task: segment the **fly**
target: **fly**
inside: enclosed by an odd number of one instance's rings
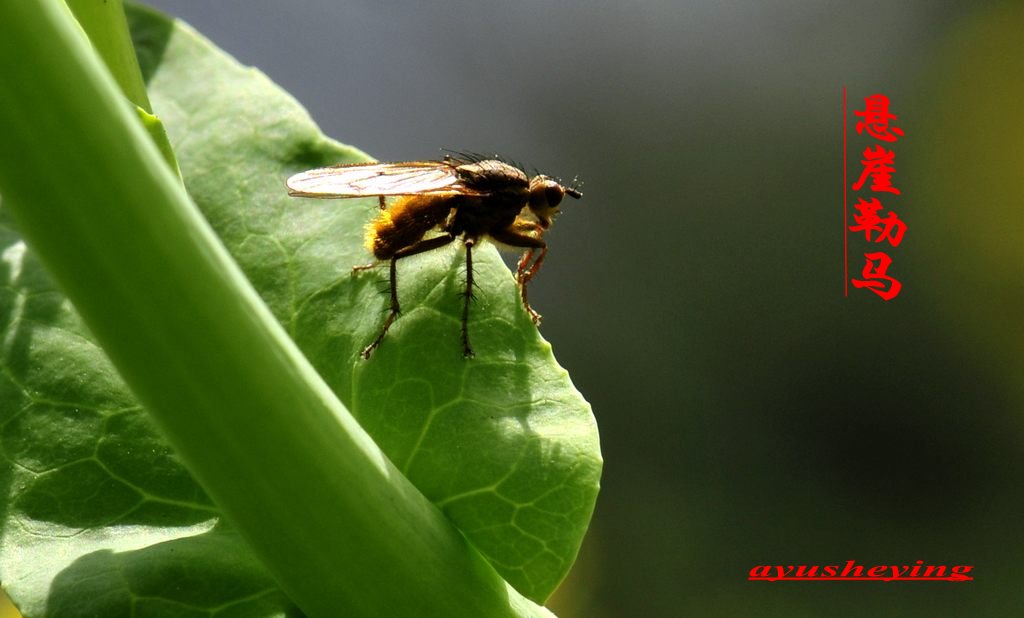
[[[540,174],[531,177],[517,166],[496,158],[459,154],[434,161],[347,164],[309,170],[290,177],[287,184],[291,196],[328,199],[337,198],[378,197],[381,211],[367,229],[365,245],[378,261],[366,266],[356,266],[354,270],[370,268],[388,260],[390,266],[390,312],[375,339],[361,351],[361,356],[366,360],[380,344],[401,311],[397,291],[396,263],[400,259],[443,247],[459,238],[466,250],[466,277],[461,326],[464,357],[474,356],[469,340],[468,325],[473,286],[472,250],[484,237],[504,246],[523,249],[515,276],[523,305],[534,323],[539,325],[541,317],[530,305],[527,298],[527,284],[537,273],[547,253],[544,233],[549,229],[565,195],[578,199],[583,195],[576,187],[563,185],[556,179]],[[389,197],[397,197],[389,206],[385,199]],[[440,234],[428,236],[434,230]]]

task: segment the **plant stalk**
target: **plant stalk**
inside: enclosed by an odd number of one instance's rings
[[[167,166],[108,71],[61,0],[0,0],[0,191],[19,228],[182,459],[295,602],[310,615],[524,616],[550,614],[519,595],[470,547],[458,531],[391,464],[314,371],[258,297]]]

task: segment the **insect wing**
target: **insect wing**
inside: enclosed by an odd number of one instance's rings
[[[448,194],[455,193],[477,195],[481,192],[468,189],[461,181],[454,166],[444,162],[407,162],[403,163],[379,163],[343,165],[314,169],[294,175],[288,179],[287,184],[291,196],[322,198],[334,198],[428,194]]]

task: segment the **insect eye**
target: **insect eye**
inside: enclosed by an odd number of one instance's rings
[[[561,186],[560,186],[552,182],[552,186],[548,186],[545,190],[545,198],[549,207],[554,208],[558,206],[562,200],[564,195],[564,191]]]
[[[564,195],[564,189],[556,182],[544,176],[537,176],[531,184],[530,193],[530,206],[532,210],[545,209],[555,209],[560,203]]]

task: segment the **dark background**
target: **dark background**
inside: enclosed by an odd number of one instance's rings
[[[607,467],[594,523],[573,574],[550,604],[561,616],[793,615],[1011,615],[1024,603],[1021,574],[1024,461],[1022,362],[1024,153],[1024,11],[1019,3],[784,1],[426,3],[310,0],[305,2],[157,0],[150,4],[184,19],[241,61],[261,69],[303,103],[327,134],[385,160],[437,158],[440,147],[500,153],[568,180],[578,173],[587,196],[569,204],[549,238],[553,250],[530,293],[557,356],[595,408]],[[895,146],[899,199],[883,199],[909,226],[904,242],[888,251],[904,291],[888,304],[866,290],[843,291],[841,91],[848,87],[851,111],[876,91],[887,95],[906,135]],[[844,564],[848,559],[863,564],[970,564],[976,581],[968,583],[747,582],[748,571],[758,564]],[[850,234],[850,274],[863,267],[863,252],[881,248]],[[850,174],[859,174],[859,152],[874,143],[852,131]]]

